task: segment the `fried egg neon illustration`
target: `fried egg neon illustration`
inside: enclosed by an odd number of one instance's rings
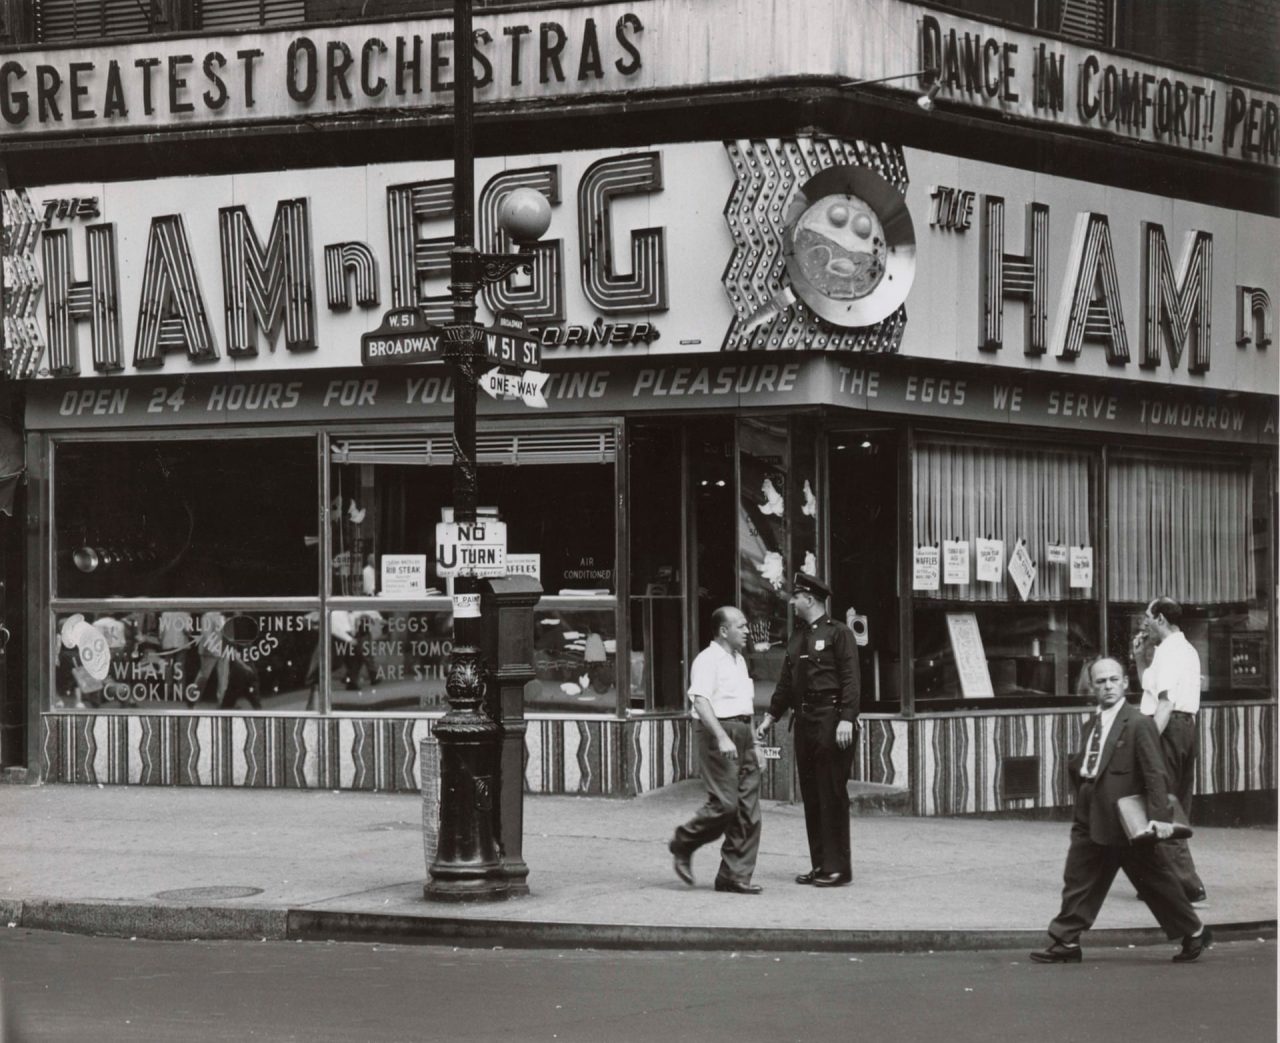
[[[822,319],[845,328],[873,325],[888,317],[904,302],[912,284],[915,266],[915,241],[913,225],[903,197],[896,187],[867,167],[837,166],[819,172],[793,193],[783,212],[783,256],[794,293]]]

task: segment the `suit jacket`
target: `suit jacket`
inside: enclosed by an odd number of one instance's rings
[[[1159,733],[1152,718],[1144,715],[1136,707],[1126,703],[1119,710],[1102,750],[1091,796],[1086,807],[1080,803],[1079,787],[1085,751],[1078,752],[1068,760],[1068,771],[1077,789],[1077,820],[1088,823],[1090,839],[1097,844],[1107,846],[1128,846],[1128,840],[1121,826],[1115,804],[1119,798],[1136,794],[1144,794],[1149,818],[1166,822],[1170,819],[1168,787]],[[1084,731],[1084,748],[1086,752],[1093,729],[1098,726],[1095,719]]]

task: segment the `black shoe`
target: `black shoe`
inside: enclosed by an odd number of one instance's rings
[[[1173,962],[1192,962],[1197,960],[1205,950],[1211,948],[1213,941],[1211,930],[1206,926],[1198,936],[1187,936],[1183,939],[1181,951],[1172,957]]]
[[[1042,963],[1082,963],[1082,948],[1078,945],[1067,945],[1056,941],[1044,950],[1030,952],[1030,958],[1033,962]]]
[[[1207,898],[1207,893],[1202,887],[1196,894],[1188,897],[1189,902],[1196,908],[1204,908],[1208,905]]]
[[[795,876],[795,883],[803,885],[808,885],[813,884],[816,878],[822,874],[820,869],[815,868],[806,873]]]
[[[691,865],[691,852],[683,852],[678,847],[674,839],[669,844],[669,850],[673,856],[673,868],[678,878],[687,885],[694,885],[695,881]]]
[[[814,886],[821,887],[834,887],[846,885],[851,882],[851,874],[847,873],[819,873],[814,876],[813,882]]]
[[[714,891],[751,895],[759,894],[763,890],[762,886],[749,883],[744,883],[717,877],[714,883]]]

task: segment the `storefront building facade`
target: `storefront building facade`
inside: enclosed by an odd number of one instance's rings
[[[636,795],[694,772],[683,684],[715,606],[734,602],[748,615],[758,703],[768,703],[788,627],[785,579],[802,567],[831,578],[834,614],[858,624],[864,696],[855,778],[907,788],[915,814],[1021,811],[1069,803],[1063,760],[1080,737],[1082,664],[1101,650],[1123,657],[1146,602],[1162,593],[1182,600],[1203,666],[1199,793],[1274,793],[1277,357],[1274,345],[1276,94],[937,9],[885,0],[865,5],[876,45],[815,4],[803,35],[762,31],[781,10],[767,4],[613,4],[489,11],[477,20],[482,154],[476,162],[480,243],[500,248],[496,206],[511,187],[541,190],[554,213],[531,275],[484,291],[483,312],[519,311],[541,341],[546,380],[480,403],[480,513],[505,525],[507,567],[539,579],[525,785],[534,792]],[[425,18],[15,51],[0,70],[0,109],[13,144],[5,193],[5,372],[25,400],[26,618],[22,663],[30,761],[51,782],[417,789],[416,746],[442,712],[453,615],[435,525],[449,519],[453,379],[441,363],[388,364],[361,346],[391,309],[416,307],[444,322],[450,206],[447,21]],[[937,68],[933,113],[893,84],[851,92],[844,83]],[[789,793],[787,758],[770,767],[770,793]]]

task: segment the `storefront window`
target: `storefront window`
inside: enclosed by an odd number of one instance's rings
[[[437,711],[447,709],[445,686],[448,658],[452,648],[452,612],[443,600],[437,610],[364,609],[330,611],[330,655],[328,669],[331,710],[348,712],[391,711]]]
[[[785,653],[787,630],[790,536],[789,528],[798,509],[790,495],[787,427],[785,421],[742,420],[738,425],[738,548],[741,607],[750,627],[748,654],[752,678],[759,683],[776,681]]]
[[[452,518],[453,476],[450,435],[333,437],[330,447],[330,591],[341,607],[330,612],[329,708],[338,712],[396,712],[446,710],[445,685],[452,642],[451,578],[438,575],[436,526]],[[505,524],[507,571],[535,576],[545,592],[535,612],[535,670],[541,687],[525,703],[528,711],[615,712],[618,706],[615,439],[611,428],[523,433],[486,432],[478,438],[478,517]]]
[[[222,439],[216,440],[67,443],[57,446],[54,459],[55,595],[59,598],[279,597],[317,595],[318,553],[316,446],[311,439]]]
[[[314,709],[319,626],[316,612],[204,606],[187,610],[169,608],[110,612],[60,612],[54,615],[55,676],[54,709],[199,711],[224,710],[304,711]]]
[[[1115,453],[1109,458],[1107,477],[1109,513],[1109,651],[1129,663],[1131,642],[1147,604],[1157,597],[1168,596],[1183,605],[1182,631],[1200,654],[1202,699],[1221,699],[1267,697],[1272,677],[1267,556],[1270,541],[1267,511],[1269,474],[1263,461]],[[1131,688],[1140,682],[1132,665]]]
[[[534,665],[540,689],[526,699],[526,710],[537,712],[614,712],[617,701],[617,650],[615,613],[611,606],[606,608],[591,607],[580,602],[554,605],[544,600],[534,614]]]
[[[547,595],[611,597],[615,591],[615,476],[612,432],[592,432],[540,439],[511,435],[482,436],[477,473],[478,514],[505,522],[508,564],[537,576]],[[436,572],[436,525],[451,516],[453,478],[448,436],[420,438],[334,439],[330,480],[331,594],[345,597],[444,594],[448,585]],[[405,555],[425,556],[421,585],[398,579]]]
[[[960,443],[923,438],[917,445],[912,468],[913,496],[914,693],[917,701],[1004,698],[1068,697],[1075,694],[1081,666],[1098,647],[1093,525],[1094,457],[1087,452]]]
[[[308,438],[65,442],[55,446],[53,462],[54,595],[49,647],[53,674],[50,708],[110,711],[226,711],[303,712],[314,709],[320,622],[318,609],[319,545],[316,441]]]

